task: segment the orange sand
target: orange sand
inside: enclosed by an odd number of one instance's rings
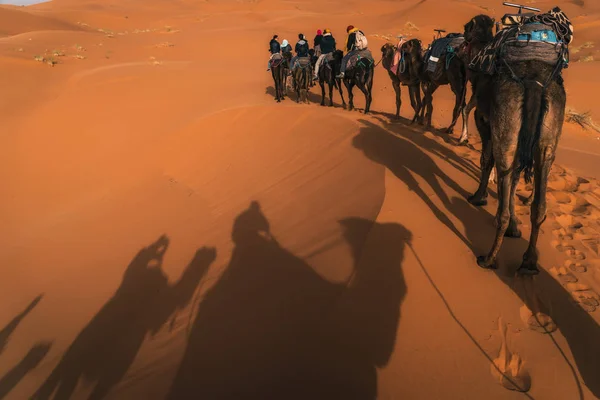
[[[482,211],[467,204],[464,197],[477,187],[479,151],[457,146],[444,135],[390,120],[395,98],[387,73],[377,66],[371,115],[318,106],[320,92],[313,88],[312,105],[274,104],[271,74],[266,73],[267,43],[274,32],[294,43],[299,31],[312,38],[316,29],[329,27],[341,43],[345,26],[351,23],[365,30],[377,61],[384,36],[408,33],[429,43],[433,27],[459,32],[470,17],[483,12],[499,18],[506,8],[492,0],[314,1],[126,1],[58,0],[30,7],[0,6],[0,112],[1,128],[0,265],[0,398],[27,400],[47,379],[62,391],[55,398],[87,399],[90,393],[109,399],[217,398],[438,399],[519,399],[526,395],[504,388],[490,366],[519,356],[531,380],[531,398],[554,400],[600,398],[600,311],[596,311],[600,281],[598,242],[600,235],[599,135],[567,123],[550,182],[549,215],[539,242],[543,272],[531,282],[513,277],[527,241],[506,239],[497,274],[477,268],[474,253],[483,254],[492,243],[495,196]],[[575,47],[593,42],[574,54],[565,76],[569,106],[600,119],[600,104],[594,95],[600,88],[598,62],[577,62],[584,55],[600,59],[600,4],[589,0],[560,4],[575,24]],[[559,328],[551,335],[537,332],[524,304],[534,304],[533,292]],[[453,100],[447,87],[435,93],[434,126],[449,124]],[[168,248],[141,251],[164,234],[169,238]],[[507,346],[501,354],[500,316],[507,325]],[[528,209],[519,205],[524,237],[528,237]],[[404,88],[402,116],[413,113]],[[34,60],[35,55],[57,60],[55,67]],[[538,0],[534,5],[546,10],[556,3]],[[271,236],[251,234],[268,226]],[[472,141],[477,149],[475,126],[471,124]],[[259,204],[236,220],[255,201]]]

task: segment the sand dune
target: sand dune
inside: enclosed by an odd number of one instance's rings
[[[499,16],[507,9],[492,0],[302,1],[54,1],[29,7],[0,6],[0,134],[1,224],[0,398],[113,399],[255,398],[400,399],[516,399],[525,397],[498,374],[498,369],[523,383],[530,378],[530,399],[600,399],[600,310],[600,187],[599,180],[600,135],[567,122],[549,184],[548,215],[539,243],[543,272],[533,280],[514,277],[527,241],[515,239],[505,242],[496,273],[478,269],[474,256],[487,252],[494,230],[495,190],[488,206],[477,210],[464,200],[478,186],[480,149],[474,124],[471,128],[473,148],[455,146],[455,138],[392,119],[394,95],[388,75],[379,65],[375,74],[373,115],[344,111],[337,96],[334,107],[319,107],[320,91],[312,89],[310,105],[274,102],[272,77],[266,72],[267,42],[274,33],[293,42],[300,31],[312,38],[316,30],[329,27],[341,43],[348,23],[364,28],[377,61],[381,45],[400,32],[429,42],[435,27],[457,32],[477,13]],[[600,107],[594,96],[597,88],[600,5],[588,0],[560,4],[576,26],[571,62],[564,74],[569,107],[600,121]],[[434,126],[448,125],[454,100],[446,86],[435,93]],[[529,208],[517,205],[525,238],[529,231]],[[400,113],[406,118],[413,113],[406,98]],[[534,5],[545,10],[557,4],[539,0]],[[522,183],[518,195],[526,197],[532,188]],[[356,96],[357,107],[364,107],[363,96]]]

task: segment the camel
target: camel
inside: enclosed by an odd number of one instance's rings
[[[308,97],[308,93],[310,89],[310,85],[312,81],[312,69],[310,61],[310,58],[298,58],[292,72],[293,81],[293,85],[297,95],[297,103],[303,102],[307,104],[309,103]]]
[[[459,50],[458,55],[461,60],[467,68],[467,78],[472,87],[471,71],[468,66],[473,58],[489,43],[493,40],[493,27],[495,24],[495,20],[485,15],[478,15],[466,24],[464,28],[465,36],[465,42]],[[459,139],[459,144],[466,145],[468,142],[468,121],[470,113],[476,105],[476,97],[473,90],[469,102],[462,109],[463,126],[461,135]]]
[[[340,70],[341,65],[339,61],[342,57],[342,50],[336,50],[332,55],[332,61],[324,61],[318,72],[319,83],[322,93],[322,97],[321,106],[325,106],[325,99],[326,95],[325,90],[325,84],[327,83],[329,90],[329,107],[333,106],[333,91],[334,87],[338,89],[342,100],[343,107],[345,108],[346,104],[343,93],[341,79],[337,78],[336,77]]]
[[[279,54],[275,54],[271,62],[271,68],[272,76],[274,81],[275,95],[275,99],[278,103],[284,100],[285,94],[285,85],[287,73],[286,66],[286,59]]]
[[[360,55],[355,65],[347,68],[343,80],[348,92],[349,102],[348,110],[350,111],[354,110],[353,96],[353,89],[356,85],[362,91],[365,96],[365,106],[364,113],[367,114],[369,113],[372,100],[372,90],[374,74],[374,62],[372,57],[360,57]],[[342,60],[341,53],[334,53],[334,59],[341,64]]]
[[[388,71],[396,96],[396,118],[400,117],[401,97],[401,85],[408,86],[411,105],[415,112],[414,116],[411,123],[413,123],[418,119],[421,124],[424,120],[418,116],[422,107],[420,83],[420,73],[423,64],[422,55],[422,48],[420,40],[416,39],[412,39],[403,43],[399,49],[390,43],[386,43],[381,49],[382,55],[382,65]],[[395,72],[393,66],[395,58],[400,57]]]
[[[543,25],[526,24],[509,28],[499,33],[492,44],[490,54],[498,54],[496,48],[503,47],[502,55],[494,62],[493,69],[484,67],[490,60],[483,51],[471,64],[477,72],[473,74],[473,87],[476,98],[475,120],[482,142],[482,153],[481,160],[482,176],[478,190],[468,201],[475,205],[484,204],[489,175],[495,164],[497,172],[499,205],[496,217],[497,221],[495,240],[488,254],[477,259],[480,268],[496,269],[496,259],[504,237],[521,237],[515,210],[515,193],[522,172],[527,183],[533,176],[534,186],[533,201],[531,207],[531,233],[528,246],[518,273],[525,275],[535,275],[539,273],[537,243],[540,228],[546,218],[546,194],[548,178],[562,130],[566,103],[566,95],[561,71],[565,64],[568,43],[572,40],[572,27],[568,19],[558,7],[547,13],[530,17],[524,22],[542,22]],[[529,28],[533,33],[535,29],[545,29],[544,35],[553,30],[560,43],[530,43],[524,40],[515,39],[515,31],[524,32]]]
[[[475,54],[487,44],[493,37],[494,20],[486,15],[478,15],[470,20],[464,27],[464,41],[455,53],[446,52],[441,55],[434,72],[427,71],[427,63],[422,73],[422,82],[424,94],[424,104],[421,110],[421,116],[426,113],[427,127],[431,127],[431,122],[433,111],[433,94],[440,86],[449,84],[455,96],[455,105],[453,111],[453,120],[446,130],[448,134],[452,134],[458,118],[465,106],[468,73],[467,66],[471,56]]]

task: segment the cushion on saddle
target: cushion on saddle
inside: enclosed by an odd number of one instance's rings
[[[271,66],[274,67],[279,66],[283,61],[284,60],[282,55],[278,53],[276,53],[272,55],[271,60]]]
[[[311,57],[299,57],[297,59],[296,58],[295,67],[303,69],[307,68],[311,66]]]
[[[354,53],[349,59],[348,57],[347,65],[347,69],[352,69],[352,68],[356,67],[359,62],[359,61],[364,59],[368,60],[371,64],[374,63],[374,59],[369,49],[363,49],[365,50],[356,51],[355,55]]]
[[[455,33],[451,33],[447,35],[448,36],[433,41],[426,55],[425,59],[427,63],[427,71],[434,72],[437,67],[438,62],[440,57],[441,57],[450,51],[452,51],[462,44],[465,40],[462,34]]]
[[[508,65],[512,63],[528,61],[538,61],[557,66],[560,62],[563,68],[568,66],[568,44],[573,38],[573,28],[565,14],[558,7],[547,13],[536,15],[523,20],[521,24],[507,27],[496,34],[493,40],[474,57],[469,66],[470,69],[490,75],[494,75],[502,65]]]

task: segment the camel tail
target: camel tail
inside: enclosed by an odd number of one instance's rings
[[[544,88],[535,81],[524,81],[525,88],[522,121],[521,129],[519,133],[517,151],[517,174],[524,173],[525,182],[531,182],[533,168],[535,148],[539,141],[541,125],[545,111],[545,104],[543,100]]]

